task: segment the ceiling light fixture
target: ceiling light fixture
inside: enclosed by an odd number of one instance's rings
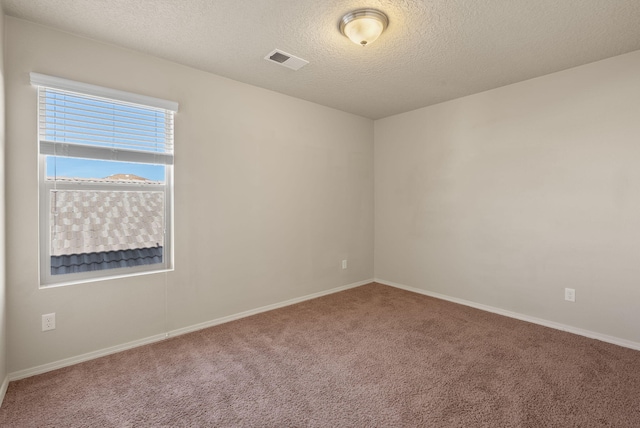
[[[388,18],[383,12],[373,9],[360,9],[344,15],[340,22],[340,31],[351,40],[358,45],[365,46],[375,41],[386,28],[389,22]]]

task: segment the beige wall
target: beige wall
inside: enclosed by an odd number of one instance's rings
[[[5,104],[4,61],[4,15],[0,4],[0,388],[7,375],[6,356],[7,356],[6,343],[6,314],[7,310],[6,297],[5,258],[5,179],[4,163],[5,143]],[[0,404],[2,398],[0,389]]]
[[[375,274],[377,278],[633,341],[640,342],[640,85],[640,51],[381,120],[375,121]],[[564,302],[564,287],[576,288],[577,303]]]
[[[268,305],[368,279],[373,277],[373,121],[237,82],[158,59],[6,17],[6,37],[7,127],[7,222],[9,314],[9,372],[13,372]],[[176,117],[175,216],[175,271],[167,275],[159,274],[40,290],[38,286],[38,202],[36,124],[36,90],[28,84],[33,71],[180,102],[180,110]],[[41,313],[57,313],[57,329],[43,334],[40,330]],[[349,259],[349,269],[341,270],[341,259]]]

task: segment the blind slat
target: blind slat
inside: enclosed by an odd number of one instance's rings
[[[92,146],[110,149],[130,150],[150,152],[151,153],[156,153],[171,154],[173,153],[163,150],[151,150],[155,148],[148,145],[132,144],[121,144],[116,141],[103,141],[86,138],[79,139],[70,137],[54,139],[40,139],[40,141],[48,141],[60,144],[67,144],[74,145],[72,144]]]
[[[149,136],[145,138],[141,135],[118,132],[106,131],[97,133],[99,130],[93,128],[62,126],[48,126],[43,139],[51,139],[55,140],[67,138],[65,137],[84,139],[81,137],[86,136],[86,141],[105,141],[103,142],[117,141],[125,145],[129,142],[132,144],[139,144],[143,143],[160,148],[164,151],[168,151],[166,149],[165,136],[161,137],[155,136]]]
[[[173,155],[169,153],[121,149],[115,148],[90,145],[63,143],[52,141],[40,140],[40,153],[44,155],[103,160],[141,163],[173,165]]]
[[[52,112],[43,111],[39,116],[41,121],[46,120],[57,122],[73,122],[94,124],[104,126],[109,126],[109,124],[115,122],[119,123],[122,128],[143,130],[154,132],[154,130],[172,130],[172,127],[170,123],[166,123],[159,126],[157,125],[148,125],[133,121],[119,120],[114,122],[113,118],[84,114],[81,112],[76,112],[72,114],[68,113]]]
[[[156,126],[164,120],[165,116],[156,111],[146,112],[121,110],[113,108],[109,108],[87,103],[80,103],[72,101],[72,99],[60,100],[52,100],[47,96],[51,93],[48,91],[45,95],[43,102],[47,107],[48,111],[64,113],[83,112],[91,113],[94,115],[105,115],[108,117],[128,119],[133,119],[137,121],[150,122]]]

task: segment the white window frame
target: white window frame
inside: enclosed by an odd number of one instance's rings
[[[174,197],[173,174],[173,154],[169,158],[161,154],[157,156],[158,164],[165,164],[165,184],[151,184],[96,182],[72,182],[64,180],[55,181],[46,177],[46,158],[60,150],[63,156],[68,144],[53,144],[40,140],[40,133],[38,129],[39,207],[39,275],[41,288],[112,279],[138,275],[170,271],[174,269],[173,232],[173,203]],[[50,222],[51,202],[50,192],[55,189],[60,190],[129,191],[164,191],[164,213],[165,229],[163,247],[163,263],[121,268],[114,268],[85,272],[51,275],[51,226]],[[178,103],[126,92],[30,72],[31,84],[35,86],[74,92],[83,95],[99,97],[108,100],[121,101],[145,107],[153,107],[163,109],[173,113],[177,113]],[[96,157],[92,156],[88,159],[100,159],[100,153]],[[149,155],[141,152],[141,156]],[[135,153],[126,155],[138,155]]]

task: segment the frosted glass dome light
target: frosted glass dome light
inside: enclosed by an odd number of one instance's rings
[[[386,28],[388,24],[388,17],[383,13],[374,9],[360,9],[347,14],[340,20],[340,29],[342,33],[355,43],[362,46],[366,46],[376,40]]]

